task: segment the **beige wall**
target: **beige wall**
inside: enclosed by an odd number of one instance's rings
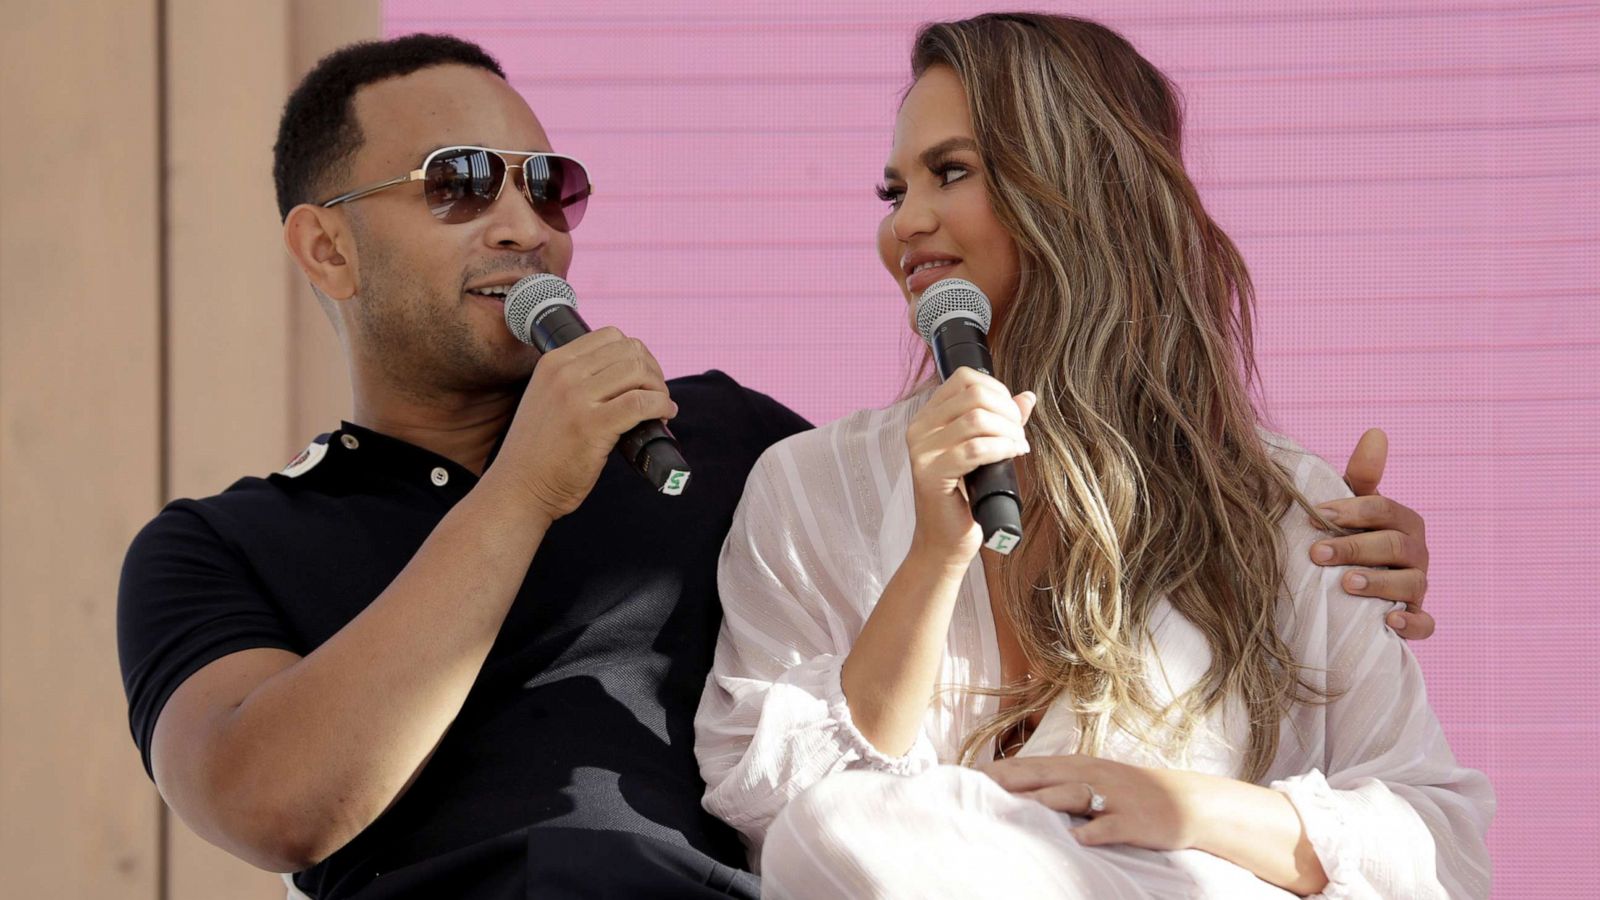
[[[282,884],[194,838],[159,802],[129,738],[115,654],[115,587],[121,557],[134,532],[170,497],[214,493],[239,476],[276,470],[311,436],[334,425],[348,405],[346,378],[329,327],[282,252],[268,167],[277,116],[291,83],[333,46],[380,33],[379,0],[287,0],[221,4],[189,0],[74,0],[52,4],[4,0],[0,49],[0,878],[5,896],[131,898],[283,897]]]

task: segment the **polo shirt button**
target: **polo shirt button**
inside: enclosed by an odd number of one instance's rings
[[[356,450],[359,446],[359,441],[353,434],[343,434],[340,439],[343,446],[350,450]]]
[[[442,467],[434,467],[431,472],[431,480],[437,486],[442,486],[446,485],[449,479],[449,473]]]

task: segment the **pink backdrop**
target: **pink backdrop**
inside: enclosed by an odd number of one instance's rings
[[[1425,511],[1430,521],[1437,637],[1416,648],[1458,757],[1492,776],[1501,804],[1491,835],[1500,898],[1583,894],[1600,881],[1600,720],[1596,713],[1600,611],[1587,574],[1600,533],[1600,433],[1600,9],[1595,4],[1386,0],[1298,5],[1261,0],[1207,4],[1203,13],[1177,14],[1173,3],[1100,0],[1059,6],[1117,27],[1183,87],[1189,101],[1189,162],[1212,209],[1243,248],[1261,294],[1261,352],[1271,409],[1280,427],[1339,464],[1365,426],[1386,427],[1394,448],[1386,491]],[[571,275],[591,322],[615,323],[649,342],[671,375],[719,367],[820,422],[896,396],[908,356],[898,291],[877,265],[871,237],[883,208],[870,192],[883,165],[915,24],[995,8],[991,3],[824,0],[807,4],[389,0],[387,32],[448,31],[480,42],[498,57],[562,150],[586,161],[598,184]],[[809,357],[789,335],[819,315],[838,323],[839,345]]]

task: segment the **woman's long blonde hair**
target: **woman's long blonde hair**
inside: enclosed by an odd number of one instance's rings
[[[1316,697],[1274,624],[1283,578],[1278,522],[1301,497],[1263,445],[1250,395],[1255,376],[1251,323],[1252,287],[1240,253],[1205,210],[1182,163],[1180,102],[1171,83],[1118,34],[1091,21],[1043,14],[994,14],[922,27],[913,46],[913,74],[947,64],[965,87],[992,205],[1019,248],[1020,286],[991,337],[999,380],[1040,397],[1026,431],[1032,449],[1025,505],[1026,554],[1006,569],[1003,598],[1035,678],[993,691],[1016,701],[967,737],[962,756],[970,762],[988,743],[1059,699],[1077,711],[1081,753],[1098,754],[1114,725],[1142,738],[1169,759],[1181,762],[1204,717],[1230,698],[1240,698],[1250,729],[1242,778],[1260,779],[1277,751],[1280,723],[1293,703]],[[1204,635],[1212,656],[1209,670],[1170,706],[1157,702],[1148,682],[1145,655],[1154,604],[1162,596]]]

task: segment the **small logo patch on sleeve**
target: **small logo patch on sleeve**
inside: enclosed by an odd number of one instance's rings
[[[279,473],[290,478],[298,477],[318,465],[327,454],[328,448],[326,443],[318,442],[313,442],[294,457]]]

